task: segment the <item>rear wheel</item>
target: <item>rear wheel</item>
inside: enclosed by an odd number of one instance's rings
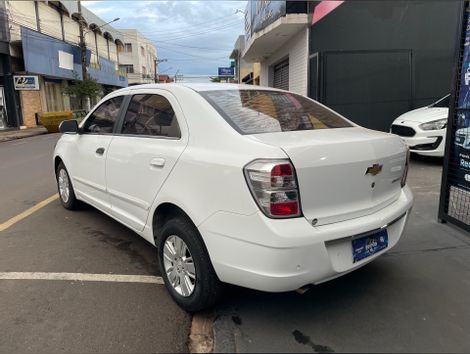
[[[174,300],[179,306],[188,311],[198,311],[210,307],[215,304],[221,292],[221,285],[216,275],[204,244],[196,227],[186,217],[178,216],[167,221],[163,227],[158,243],[159,264],[166,287]]]
[[[68,172],[62,162],[60,162],[57,168],[56,173],[57,184],[59,193],[60,200],[63,206],[67,209],[73,210],[77,208],[79,202],[76,198],[70,179]]]

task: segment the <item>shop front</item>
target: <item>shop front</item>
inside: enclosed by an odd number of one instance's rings
[[[427,105],[448,94],[450,89],[455,47],[455,34],[462,2],[454,1],[320,1],[312,7],[309,40],[309,96],[320,101],[355,122],[367,128],[388,131],[393,120],[407,111]]]
[[[260,67],[259,85],[289,90],[306,96],[308,92],[308,26],[307,1],[254,1],[248,2],[245,15],[245,47],[242,54],[244,61],[252,63],[259,63]],[[245,77],[243,82],[252,81],[254,77]]]

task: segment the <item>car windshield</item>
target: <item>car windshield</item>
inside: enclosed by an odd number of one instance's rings
[[[299,95],[287,92],[264,90],[216,90],[199,92],[222,116],[232,127],[242,134],[252,134],[320,129],[351,127],[353,125],[334,112],[311,100]]]
[[[447,95],[434,103],[430,105],[430,107],[439,108],[447,108],[449,107],[450,99],[450,95]]]

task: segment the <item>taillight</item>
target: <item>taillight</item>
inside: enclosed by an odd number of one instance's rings
[[[408,147],[407,146],[406,159],[405,165],[403,173],[401,180],[401,187],[403,188],[406,184],[408,172],[409,167],[410,151]]]
[[[300,216],[300,212],[299,193],[296,179],[295,170],[292,164],[287,160],[256,160],[245,166],[244,171],[249,188],[255,200],[260,208],[266,216],[274,218],[283,218]]]

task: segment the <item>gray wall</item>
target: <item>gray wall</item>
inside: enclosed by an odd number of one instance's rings
[[[450,0],[440,1],[347,1],[310,28],[310,54],[319,53],[310,60],[310,96],[319,100],[359,124],[372,129],[388,130],[391,122],[399,115],[409,110],[426,105],[450,92],[458,22],[462,12],[462,2]]]

